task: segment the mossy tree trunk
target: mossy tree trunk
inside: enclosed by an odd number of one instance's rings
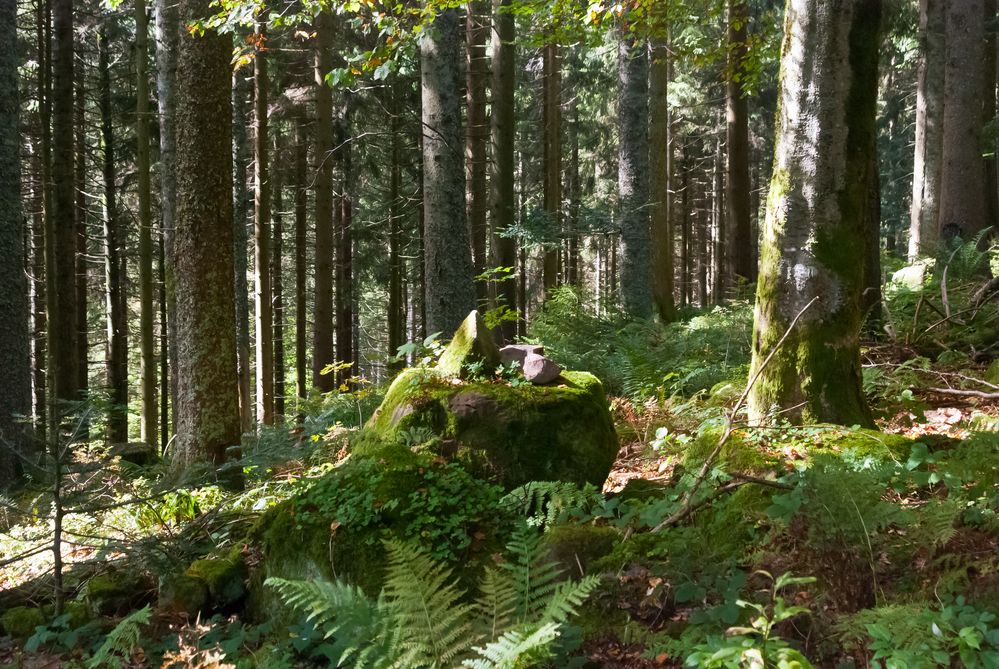
[[[31,381],[28,291],[24,266],[24,241],[26,220],[21,206],[20,131],[18,76],[18,56],[15,0],[0,0],[0,285],[4,286],[0,294],[0,367],[4,371],[4,382],[0,390],[0,435],[4,441],[0,445],[0,489],[13,480],[16,470],[17,454],[27,449],[26,426],[20,421],[31,413]]]
[[[453,333],[475,305],[475,298],[469,234],[466,218],[460,76],[462,27],[457,9],[447,8],[439,13],[420,41],[423,142],[423,205],[425,226],[426,306],[428,332]]]
[[[774,168],[761,253],[753,343],[752,374],[760,374],[750,394],[749,409],[753,423],[765,423],[776,417],[793,421],[870,425],[873,421],[862,392],[859,347],[867,226],[867,198],[874,138],[881,0],[789,0],[785,16],[785,33],[781,62],[781,85]]]
[[[240,442],[240,424],[236,370],[235,309],[232,279],[234,272],[232,210],[233,194],[231,141],[232,115],[230,92],[232,38],[207,29],[202,36],[183,33],[179,45],[176,83],[177,199],[174,262],[176,273],[179,357],[178,380],[178,433],[173,460],[181,467],[193,461],[223,462],[228,447]],[[184,24],[210,15],[209,0],[179,0],[179,16]]]

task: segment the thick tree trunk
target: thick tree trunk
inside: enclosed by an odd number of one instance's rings
[[[184,34],[180,40],[177,67],[176,139],[177,143],[177,199],[174,262],[176,271],[179,359],[178,378],[178,430],[174,459],[178,465],[207,460],[218,464],[225,460],[227,448],[240,442],[240,423],[236,372],[235,311],[232,281],[234,270],[233,248],[230,65],[232,39],[207,29],[202,36]],[[184,23],[207,17],[211,11],[208,0],[179,0],[179,16]]]
[[[245,433],[252,430],[254,409],[252,400],[250,323],[247,272],[248,268],[247,249],[248,234],[247,221],[249,215],[248,166],[247,127],[245,106],[247,97],[247,81],[240,71],[235,71],[232,80],[232,98],[233,120],[232,130],[233,144],[232,150],[234,173],[233,206],[234,286],[235,305],[238,388],[241,430]]]
[[[475,306],[475,297],[468,228],[466,219],[460,87],[461,55],[461,27],[457,9],[444,9],[435,18],[431,27],[422,37],[420,44],[423,138],[423,203],[426,231],[425,245],[427,329],[431,332],[441,332],[448,338]]]
[[[543,255],[543,286],[546,298],[558,283],[559,267],[559,242],[562,232],[561,206],[562,202],[562,153],[561,138],[562,117],[561,110],[562,86],[560,52],[558,44],[553,36],[543,49],[543,161],[544,169],[543,192],[543,202],[549,239]]]
[[[509,278],[497,283],[497,304],[513,311],[518,310],[517,283],[513,273],[517,263],[517,247],[515,238],[507,233],[515,227],[515,147],[516,125],[515,113],[516,61],[516,29],[514,15],[509,11],[513,0],[493,0],[493,29],[491,55],[492,70],[491,133],[492,154],[490,179],[491,191],[491,208],[494,256],[493,265],[509,269]],[[517,321],[504,321],[501,327],[501,336],[506,341],[512,341],[517,332]]]
[[[334,333],[333,329],[334,229],[333,194],[334,187],[333,156],[333,116],[332,91],[324,79],[332,70],[332,17],[324,12],[317,19],[317,42],[315,55],[316,119],[314,129],[315,165],[315,217],[314,310],[313,329],[314,339],[313,362],[313,382],[321,392],[330,392],[336,387],[334,375],[321,373],[335,362]]]
[[[467,59],[466,70],[466,95],[468,122],[465,148],[466,168],[467,218],[470,230],[473,273],[478,276],[486,270],[487,215],[489,210],[489,195],[487,177],[487,152],[490,130],[487,115],[487,96],[488,62],[486,46],[489,31],[488,22],[489,0],[475,0],[468,5],[466,20]],[[485,304],[488,294],[486,281],[477,281],[476,294],[479,304]]]
[[[152,219],[150,195],[150,148],[149,125],[149,99],[147,65],[148,41],[148,20],[145,0],[135,0],[136,37],[135,42],[137,108],[135,128],[137,145],[136,160],[138,194],[139,240],[139,285],[140,319],[139,329],[140,351],[140,391],[141,401],[140,424],[140,440],[151,446],[157,445],[157,412],[156,391],[158,366],[155,354],[154,342],[155,306],[153,299],[153,264]]]
[[[624,311],[632,317],[649,317],[652,310],[649,198],[648,57],[646,44],[638,39],[625,27],[619,38],[618,75],[619,79],[618,98],[619,146],[618,189],[622,246],[622,265],[621,288]]]
[[[167,335],[161,346],[167,349],[167,367],[171,370],[177,370],[176,311],[176,301],[172,255],[176,201],[176,187],[174,111],[174,85],[176,70],[176,53],[180,27],[177,18],[177,10],[174,0],[155,0],[156,24],[157,95],[159,118],[159,139],[160,219],[164,249],[164,280],[165,306],[161,306],[162,312],[165,308]],[[176,405],[177,378],[175,373],[168,375],[170,404]],[[170,423],[176,429],[176,420],[174,415]],[[160,440],[165,438],[165,431]]]
[[[727,164],[726,207],[729,242],[725,244],[726,252],[730,255],[732,271],[736,280],[748,282],[755,276],[756,259],[753,253],[751,211],[750,153],[748,119],[748,103],[742,82],[748,49],[748,36],[749,6],[745,0],[729,0],[729,71],[727,81]]]
[[[269,425],[273,423],[273,324],[270,268],[271,218],[269,171],[267,64],[269,56],[265,55],[266,38],[266,25],[258,19],[255,36],[257,47],[254,59],[253,77],[254,93],[254,269],[255,340],[256,419],[259,424]]]
[[[296,395],[303,400],[308,396],[307,372],[308,368],[307,345],[307,284],[306,280],[308,259],[307,236],[307,163],[308,153],[306,125],[306,118],[301,114],[296,118],[295,133],[295,320],[295,345]]]
[[[983,104],[982,86],[985,57],[984,9],[983,0],[948,0],[946,10],[946,54],[944,96],[943,159],[939,221],[940,234],[945,239],[956,237],[968,240],[989,225],[988,196],[985,190],[986,174],[981,139]]]
[[[795,422],[825,422],[871,426],[872,418],[862,391],[859,346],[867,228],[868,178],[874,144],[881,0],[789,0],[786,11],[777,142],[757,291],[751,379],[758,375],[750,393],[749,408],[753,423],[766,423],[777,416]]]
[[[910,215],[908,258],[914,262],[920,255],[932,253],[939,238],[938,220],[943,158],[943,134],[945,55],[945,25],[944,0],[920,0],[919,37],[920,50],[918,64],[913,188]]]
[[[52,0],[53,35],[52,70],[52,210],[47,237],[46,259],[50,399],[53,409],[49,423],[56,425],[65,408],[61,402],[78,400],[78,361],[75,343],[77,339],[75,254],[76,244],[74,162],[74,77],[73,0]]]
[[[115,154],[114,121],[112,114],[112,96],[110,78],[110,51],[106,33],[102,28],[99,37],[99,104],[101,120],[103,155],[105,270],[106,303],[105,307],[107,338],[106,371],[110,404],[108,415],[107,440],[109,444],[120,444],[128,441],[128,374],[127,315],[124,309],[126,303],[123,295],[122,232],[118,216]]]
[[[656,44],[651,51],[650,76],[650,108],[649,130],[651,225],[653,296],[657,313],[663,322],[669,322],[674,316],[674,278],[672,213],[671,174],[672,165],[671,116],[668,104],[668,94],[670,67],[668,48],[663,44]]]
[[[19,61],[17,38],[17,4],[15,0],[0,0],[0,284],[3,288],[0,292],[0,368],[5,371],[0,393],[0,490],[16,477],[18,454],[26,454],[28,443],[26,426],[22,419],[31,413],[31,379],[28,289],[24,264],[24,244],[26,220],[21,204],[21,163],[19,149],[21,142],[18,71]]]

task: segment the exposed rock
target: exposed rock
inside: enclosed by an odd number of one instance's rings
[[[509,365],[513,362],[517,362],[522,367],[526,356],[531,353],[539,355],[544,355],[544,347],[540,345],[526,344],[514,344],[505,346],[499,350],[501,361],[504,365]]]
[[[478,311],[472,311],[459,328],[441,356],[437,366],[438,372],[446,377],[467,378],[471,366],[481,364],[481,369],[484,374],[490,374],[500,365],[500,355],[491,333],[485,325],[481,315]]]
[[[212,603],[216,608],[225,609],[240,601],[246,593],[247,568],[237,546],[224,556],[199,559],[192,563],[185,573],[185,576],[202,581],[207,588]]]
[[[531,353],[525,357],[523,364],[523,374],[528,381],[535,385],[544,385],[552,382],[559,378],[561,373],[561,369],[559,365],[542,355]]]
[[[141,466],[145,466],[153,464],[159,460],[159,453],[157,447],[140,442],[130,442],[115,446],[112,451],[113,455],[119,456],[121,460],[130,463]]]
[[[375,412],[356,441],[352,452],[357,456],[382,457],[382,453],[404,444],[463,465],[473,476],[495,481],[509,489],[532,480],[560,480],[601,485],[608,475],[618,449],[617,437],[603,389],[597,377],[583,372],[563,372],[561,383],[543,386],[523,385],[516,387],[502,383],[480,381],[457,384],[420,368],[402,371],[390,387],[380,408]],[[410,444],[412,434],[427,434],[435,437],[423,444]]]
[[[142,575],[128,570],[120,570],[115,568],[108,572],[95,576],[88,581],[84,589],[84,598],[94,612],[99,615],[121,615],[139,607],[148,600],[154,589],[154,585]]]
[[[891,281],[891,285],[896,288],[903,288],[912,291],[920,291],[930,277],[933,270],[934,264],[934,260],[921,260],[913,264],[902,268],[893,273]]]
[[[209,602],[209,590],[207,585],[203,580],[183,574],[178,574],[161,579],[158,596],[158,607],[161,611],[169,613],[184,613],[192,618],[205,609]]]

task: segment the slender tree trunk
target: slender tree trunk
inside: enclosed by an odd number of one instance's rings
[[[986,30],[985,56],[982,71],[983,76],[982,89],[982,115],[981,122],[983,129],[996,118],[996,69],[997,63],[995,23],[997,16],[997,0],[984,0],[984,15],[983,20]],[[999,172],[997,172],[997,159],[995,150],[984,152],[985,170],[985,191],[987,210],[986,227],[994,227],[999,221]]]
[[[0,435],[4,436],[0,449],[0,490],[14,480],[17,472],[17,454],[27,454],[29,445],[24,418],[31,413],[31,370],[28,289],[24,267],[24,244],[26,221],[21,202],[21,158],[19,152],[21,140],[18,70],[20,59],[17,41],[17,4],[15,0],[0,0],[0,285],[4,286],[0,293],[0,369],[4,369],[4,380],[0,390]]]
[[[47,313],[49,306],[48,286],[51,281],[47,274],[49,265],[52,217],[51,165],[51,118],[49,105],[51,97],[50,3],[38,0],[36,9],[38,73],[37,80],[40,133],[39,144],[39,176],[38,193],[41,206],[35,237],[35,278],[34,311],[35,315],[34,378],[34,410],[36,429],[39,439],[47,439],[47,427],[50,421],[51,391],[49,384],[51,377],[49,348],[47,344],[49,329]]]
[[[354,339],[353,280],[353,233],[352,228],[353,206],[351,194],[353,190],[351,127],[351,95],[346,94],[340,120],[336,127],[337,161],[340,166],[340,195],[336,204],[338,214],[335,218],[335,284],[336,288],[334,305],[335,310],[336,356],[338,368],[334,376],[337,388],[349,387],[348,379],[360,373],[356,366]]]
[[[723,160],[722,143],[720,139],[716,143],[715,158],[713,162],[712,215],[714,234],[713,261],[713,303],[720,304],[725,301],[725,292],[728,288],[728,249],[725,201],[725,190],[723,172]]]
[[[672,166],[671,115],[668,105],[668,91],[670,75],[669,49],[663,44],[655,44],[652,50],[649,84],[650,111],[649,126],[651,226],[653,294],[656,310],[662,322],[669,322],[674,316],[674,280],[672,212],[671,175]]]
[[[490,181],[494,260],[494,266],[509,268],[510,277],[497,283],[497,303],[514,311],[518,310],[517,283],[514,274],[517,263],[517,247],[515,238],[509,233],[515,228],[515,148],[516,126],[515,112],[516,64],[516,35],[515,16],[509,11],[513,0],[493,0],[493,28],[491,61],[492,65],[491,132],[492,155]],[[501,325],[500,334],[505,341],[512,341],[517,334],[517,322],[508,320]]]
[[[939,222],[941,236],[947,239],[958,237],[968,240],[989,225],[988,198],[985,189],[986,172],[982,154],[981,135],[983,107],[982,85],[985,59],[984,6],[984,0],[948,0],[946,10],[946,54],[944,96],[943,159]]]
[[[543,129],[544,133],[543,154],[544,173],[543,188],[543,200],[547,226],[550,237],[543,256],[543,286],[546,299],[558,283],[559,265],[559,240],[562,232],[561,208],[562,202],[562,151],[561,140],[562,128],[561,101],[562,86],[560,52],[559,46],[553,35],[543,49]]]
[[[859,345],[867,227],[866,209],[875,129],[881,0],[790,0],[787,6],[774,172],[771,184],[757,293],[751,378],[758,377],[751,389],[749,404],[751,421],[761,423],[773,419],[777,409],[782,420],[871,426],[873,422],[862,391]]]
[[[160,377],[159,381],[160,421],[160,452],[165,453],[168,445],[171,431],[170,412],[171,390],[170,386],[171,378],[175,378],[170,362],[170,344],[167,287],[168,280],[166,236],[161,234],[158,241],[158,279],[159,324],[160,356],[159,365]]]
[[[313,369],[314,384],[322,393],[335,389],[335,375],[321,373],[335,362],[333,319],[334,298],[333,293],[334,267],[334,220],[333,201],[334,175],[332,162],[334,144],[332,91],[325,81],[325,76],[332,71],[332,18],[325,12],[317,18],[317,44],[315,56],[316,118],[314,130],[315,162],[315,226],[314,309],[313,330],[314,336]]]
[[[277,167],[271,173],[273,200],[273,241],[271,259],[271,270],[273,305],[273,367],[274,389],[274,414],[280,420],[285,414],[284,304],[283,289],[283,256],[284,214],[282,171]],[[276,159],[276,164],[280,166],[280,135],[275,133],[273,144],[273,155]]]
[[[388,92],[390,116],[391,156],[389,194],[389,274],[387,323],[388,333],[388,353],[390,358],[397,355],[399,347],[405,343],[405,300],[403,288],[404,265],[401,257],[402,235],[401,227],[402,219],[402,162],[401,112],[399,84],[391,84]],[[404,361],[393,361],[389,365],[390,374],[400,371],[404,365]]]
[[[475,297],[468,228],[466,219],[460,89],[461,29],[458,10],[449,8],[441,11],[434,20],[430,30],[423,35],[420,42],[423,139],[423,202],[426,230],[426,275],[427,329],[432,332],[442,332],[448,338],[475,306]]]
[[[50,400],[53,406],[50,422],[55,427],[65,409],[60,402],[79,400],[76,346],[76,281],[75,268],[76,230],[75,217],[73,85],[74,87],[73,0],[53,0],[51,4],[53,24],[52,79],[52,211],[47,238],[46,256],[48,289],[47,294]]]
[[[567,169],[567,216],[565,228],[567,239],[565,280],[567,284],[578,288],[581,284],[580,231],[580,213],[582,205],[582,190],[580,180],[580,155],[578,97],[574,95],[569,103],[568,117],[569,165]]]
[[[269,425],[273,423],[274,402],[273,373],[273,322],[270,265],[271,218],[269,168],[268,107],[267,80],[266,27],[262,20],[257,21],[255,38],[257,45],[253,67],[255,132],[254,137],[254,281],[256,372],[256,418],[259,424]]]
[[[238,71],[233,73],[232,92],[233,128],[232,126],[234,179],[233,202],[234,288],[235,304],[238,388],[241,430],[245,433],[253,429],[253,406],[251,381],[249,307],[247,272],[248,268],[247,253],[247,220],[249,215],[248,168],[248,156],[245,107],[247,91],[246,79]]]
[[[868,169],[868,185],[866,195],[866,221],[865,282],[861,305],[862,311],[869,329],[876,332],[880,323],[882,314],[881,271],[881,247],[880,243],[882,214],[881,199],[881,182],[876,141],[871,150],[871,163]]]
[[[694,231],[696,243],[696,250],[694,257],[696,264],[698,306],[703,309],[709,305],[708,289],[709,241],[711,222],[711,205],[709,193],[711,187],[710,174],[706,172],[703,176],[707,183],[703,183],[700,179],[696,182],[697,194],[695,201],[701,203],[696,209],[696,227]]]
[[[111,444],[120,444],[128,441],[128,373],[127,316],[124,311],[122,254],[123,248],[122,232],[118,218],[114,126],[112,111],[112,95],[110,77],[110,47],[106,33],[103,26],[99,35],[99,72],[100,88],[99,103],[101,119],[103,154],[105,270],[106,302],[105,306],[107,337],[106,372],[111,405],[108,414],[107,441]]]
[[[235,341],[235,311],[233,290],[232,159],[231,148],[232,114],[230,93],[232,38],[207,29],[202,36],[183,34],[179,44],[176,81],[177,200],[174,263],[176,270],[179,359],[178,426],[175,460],[180,467],[195,461],[223,462],[228,447],[239,443],[240,431]],[[211,11],[208,0],[179,0],[179,17],[185,23],[207,17]]]
[[[307,284],[306,280],[307,260],[307,184],[306,177],[308,147],[304,113],[296,117],[295,134],[295,280],[295,338],[296,394],[301,399],[308,397],[307,372],[308,368],[307,349]]]
[[[465,149],[466,166],[467,218],[470,230],[473,273],[480,276],[486,269],[487,216],[489,209],[489,194],[487,178],[487,152],[490,129],[486,111],[487,99],[488,60],[486,52],[486,45],[489,29],[488,24],[489,0],[475,0],[469,3],[466,18],[467,62],[466,71],[466,96],[468,120]],[[486,281],[479,281],[475,283],[478,303],[484,304],[488,296]]]
[[[753,254],[751,208],[750,153],[748,121],[748,103],[742,82],[748,50],[748,38],[749,4],[744,0],[729,0],[728,34],[729,46],[729,70],[727,80],[727,180],[726,205],[729,242],[726,246],[731,256],[731,266],[736,280],[748,282],[755,278],[756,259]]]
[[[177,18],[176,4],[174,0],[155,0],[156,18],[156,50],[159,127],[160,219],[164,248],[164,283],[167,338],[160,344],[168,350],[166,358],[169,370],[176,370],[178,365],[177,354],[176,299],[172,258],[176,201],[175,135],[174,120],[174,85],[176,70],[176,53],[180,27]],[[177,385],[176,373],[169,375],[169,396],[171,405],[176,407]],[[176,430],[176,418],[174,414],[170,424]],[[165,386],[161,392],[168,392]]]
[[[618,82],[619,150],[618,189],[623,250],[621,283],[624,311],[631,316],[641,318],[650,316],[652,309],[649,201],[648,56],[646,45],[625,27],[619,39]]]
[[[150,148],[149,125],[149,99],[147,65],[148,43],[148,20],[145,0],[135,0],[136,35],[135,40],[136,86],[137,105],[136,110],[136,160],[138,195],[139,255],[139,285],[140,319],[139,329],[140,351],[140,393],[141,397],[140,440],[152,446],[157,444],[157,411],[156,390],[158,369],[154,345],[155,304],[153,300],[153,266],[152,219],[150,195]]]
[[[689,165],[686,160],[685,154],[682,163],[683,179],[681,191],[681,231],[679,269],[679,283],[680,303],[683,308],[691,304],[691,260],[690,225],[690,206],[691,202],[690,191],[691,186]]]
[[[77,306],[75,332],[76,357],[78,361],[76,384],[81,397],[87,397],[89,389],[89,334],[88,311],[88,228],[85,180],[86,176],[86,141],[85,94],[84,81],[86,77],[82,61],[76,69],[75,102],[74,119],[75,141],[74,155],[75,217],[76,232],[75,237],[75,282],[76,290],[75,301]],[[89,438],[89,420],[80,425],[80,439]]]
[[[939,200],[942,183],[943,146],[944,83],[946,58],[945,47],[945,28],[946,22],[944,0],[920,0],[919,37],[920,48],[917,73],[917,90],[913,189],[911,206],[908,257],[913,262],[922,254],[931,253],[939,238]]]

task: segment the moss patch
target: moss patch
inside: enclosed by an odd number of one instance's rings
[[[23,641],[34,634],[36,627],[44,625],[46,621],[44,613],[39,607],[19,606],[9,609],[0,616],[0,623],[7,634],[19,640]]]
[[[247,568],[238,547],[235,547],[224,556],[203,558],[192,563],[184,574],[188,577],[199,580],[205,584],[212,602],[215,607],[223,609],[230,607],[240,601],[246,593]],[[194,594],[188,591],[187,595]]]
[[[620,537],[619,533],[614,529],[606,526],[584,525],[562,525],[552,527],[544,534],[544,541],[551,552],[553,559],[559,562],[565,572],[576,577],[590,573],[592,563],[610,554]]]

